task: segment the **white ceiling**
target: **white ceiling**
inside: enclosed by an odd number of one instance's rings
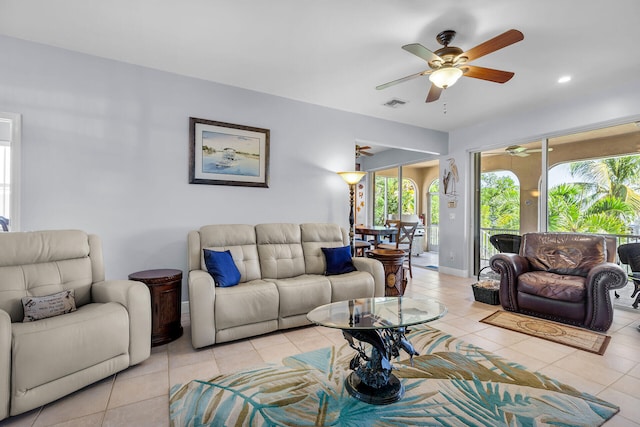
[[[637,44],[640,39],[640,0],[483,0],[180,0],[0,0],[0,34],[29,40],[99,56],[353,112],[444,131],[449,131],[501,115],[526,110],[585,92],[605,91],[617,83],[640,78],[640,57]],[[440,47],[434,36],[447,28],[459,32],[452,45],[467,50],[513,27],[523,32],[525,40],[474,61],[475,65],[515,72],[515,78],[503,85],[465,77],[443,93],[438,103],[424,103],[430,84],[426,76],[377,92],[375,86],[428,68],[424,61],[401,49],[401,45],[417,42],[434,51]],[[404,107],[393,109],[382,105],[395,97],[409,102]],[[556,82],[560,75],[572,75],[572,82],[562,85]]]

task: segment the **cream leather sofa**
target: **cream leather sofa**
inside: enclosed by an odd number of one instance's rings
[[[381,262],[370,258],[354,257],[353,261],[356,271],[338,275],[325,276],[325,259],[321,248],[347,246],[349,242],[347,231],[334,224],[261,224],[257,225],[208,225],[188,234],[189,293],[192,345],[196,348],[267,333],[280,329],[291,328],[310,324],[305,315],[315,307],[336,301],[385,295],[384,272]],[[240,284],[230,287],[215,287],[213,278],[206,270],[203,249],[221,251],[230,250],[234,261],[241,274]]]
[[[97,236],[74,230],[0,233],[0,419],[19,414],[46,404],[148,358],[150,354],[151,321],[149,289],[142,283],[125,280],[105,281],[101,242]],[[48,295],[70,289],[74,289],[77,311],[34,321],[23,322],[24,312],[21,298]]]

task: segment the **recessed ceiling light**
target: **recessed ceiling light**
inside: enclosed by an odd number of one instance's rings
[[[566,75],[564,76],[563,76],[558,79],[558,83],[566,83],[570,81],[572,76]]]

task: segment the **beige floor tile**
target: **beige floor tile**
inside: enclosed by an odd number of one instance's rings
[[[284,334],[290,341],[294,343],[300,340],[316,337],[320,338],[324,336],[317,330],[321,327],[317,326],[307,326],[290,330],[284,332]]]
[[[307,352],[315,350],[332,346],[334,344],[331,340],[326,337],[322,335],[318,334],[318,336],[314,336],[302,338],[297,340],[292,340],[292,343],[302,352]]]
[[[40,414],[34,423],[34,427],[45,426],[56,424],[89,415],[101,412],[106,410],[114,381],[113,376],[86,387],[70,395],[44,406]]]
[[[614,354],[629,360],[640,362],[640,349],[626,344],[617,339],[620,336],[616,335],[612,339],[605,353]],[[637,338],[640,339],[640,336]]]
[[[636,391],[640,393],[640,379],[628,376],[623,376],[618,380],[611,385],[610,388],[621,392],[625,393],[632,390]],[[640,400],[640,394],[637,394],[636,397]]]
[[[99,412],[101,413],[93,414],[71,420],[56,424],[49,427],[101,427],[103,424],[104,412]]]
[[[259,366],[264,364],[264,361],[257,351],[252,349],[248,351],[244,351],[240,353],[230,355],[223,357],[216,357],[216,361],[220,373],[226,374],[236,372],[243,369]]]
[[[640,378],[640,363],[639,363],[627,373],[630,375],[636,378]]]
[[[505,346],[500,344],[483,337],[476,334],[470,334],[462,336],[462,338],[466,343],[472,344],[485,350],[493,352]]]
[[[166,349],[164,351],[158,352],[153,352],[148,359],[135,366],[129,368],[118,373],[118,378],[127,378],[144,375],[155,372],[166,371],[168,368],[168,357]]]
[[[549,377],[557,380],[563,383],[573,387],[582,392],[585,392],[594,395],[596,395],[605,389],[606,385],[596,382],[585,376],[568,371],[564,368],[553,365],[549,365],[539,370],[539,372]]]
[[[585,360],[590,363],[595,367],[602,367],[617,371],[625,374],[631,371],[634,367],[638,365],[638,362],[628,359],[611,352],[607,351],[602,355],[591,353],[584,351],[575,352],[575,356]]]
[[[451,325],[459,328],[470,333],[476,333],[480,331],[489,327],[488,325],[471,319],[467,316],[463,317],[460,317],[456,319],[449,319],[443,320],[447,323]]]
[[[581,356],[580,354],[575,353],[553,363],[552,365],[559,368],[577,375],[584,375],[587,371],[589,380],[606,386],[611,385],[624,375],[624,374],[616,370],[610,369]]]
[[[266,363],[275,363],[280,364],[282,360],[286,357],[293,355],[299,354],[302,352],[292,343],[288,341],[286,343],[273,345],[274,346],[265,347],[258,349],[257,352]]]
[[[180,349],[170,350],[168,356],[169,368],[171,369],[179,367],[213,360],[214,356],[213,350],[211,348],[207,348],[195,350],[192,348],[190,349]]]
[[[286,335],[281,332],[275,332],[273,333],[250,339],[251,344],[253,345],[254,349],[259,350],[266,347],[271,347],[275,345],[284,344],[290,342]]]
[[[242,340],[240,341],[236,341],[225,343],[217,344],[212,347],[212,351],[215,358],[219,358],[232,357],[237,354],[241,354],[250,351],[254,351],[255,349],[249,340]]]
[[[525,340],[529,338],[529,336],[525,334],[520,333],[497,327],[489,327],[476,332],[475,334],[502,345],[502,346],[507,347],[511,346]]]
[[[631,395],[632,391],[622,392],[608,387],[596,396],[602,399],[614,403],[620,407],[620,413],[616,416],[621,416],[629,420],[637,421],[640,420],[640,399]]]
[[[565,357],[570,353],[577,350],[541,339],[532,337],[528,337],[527,339],[511,345],[510,347],[547,363],[553,363]]]
[[[168,371],[162,371],[145,375],[128,378],[121,378],[117,377],[113,387],[113,392],[109,401],[108,409],[110,409],[129,404],[129,403],[141,401],[168,394],[169,386]]]
[[[169,398],[167,392],[165,396],[158,397],[151,399],[119,407],[106,411],[103,427],[121,427],[125,426],[148,427],[162,427],[169,426]]]
[[[636,350],[638,352],[640,352],[640,333],[637,329],[631,328],[624,328],[617,332],[613,336],[612,343],[623,345]]]
[[[494,351],[493,353],[502,357],[511,362],[515,362],[531,371],[535,372],[540,370],[546,366],[548,366],[548,363],[536,358],[535,358],[509,347],[504,347]]]
[[[442,320],[431,322],[427,325],[441,331],[459,338],[465,338],[463,337],[469,333],[464,330],[449,324],[443,319]]]
[[[221,373],[215,360],[203,362],[190,365],[183,366],[169,370],[169,386],[172,387],[177,384],[184,384],[193,380],[200,379],[209,379]]]
[[[640,427],[640,422],[635,422],[626,418],[619,414],[615,415],[614,417],[605,423],[606,427]]]

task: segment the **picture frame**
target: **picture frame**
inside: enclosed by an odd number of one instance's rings
[[[268,188],[269,167],[270,130],[266,129],[234,124],[190,117],[189,183],[195,184],[243,186]]]

